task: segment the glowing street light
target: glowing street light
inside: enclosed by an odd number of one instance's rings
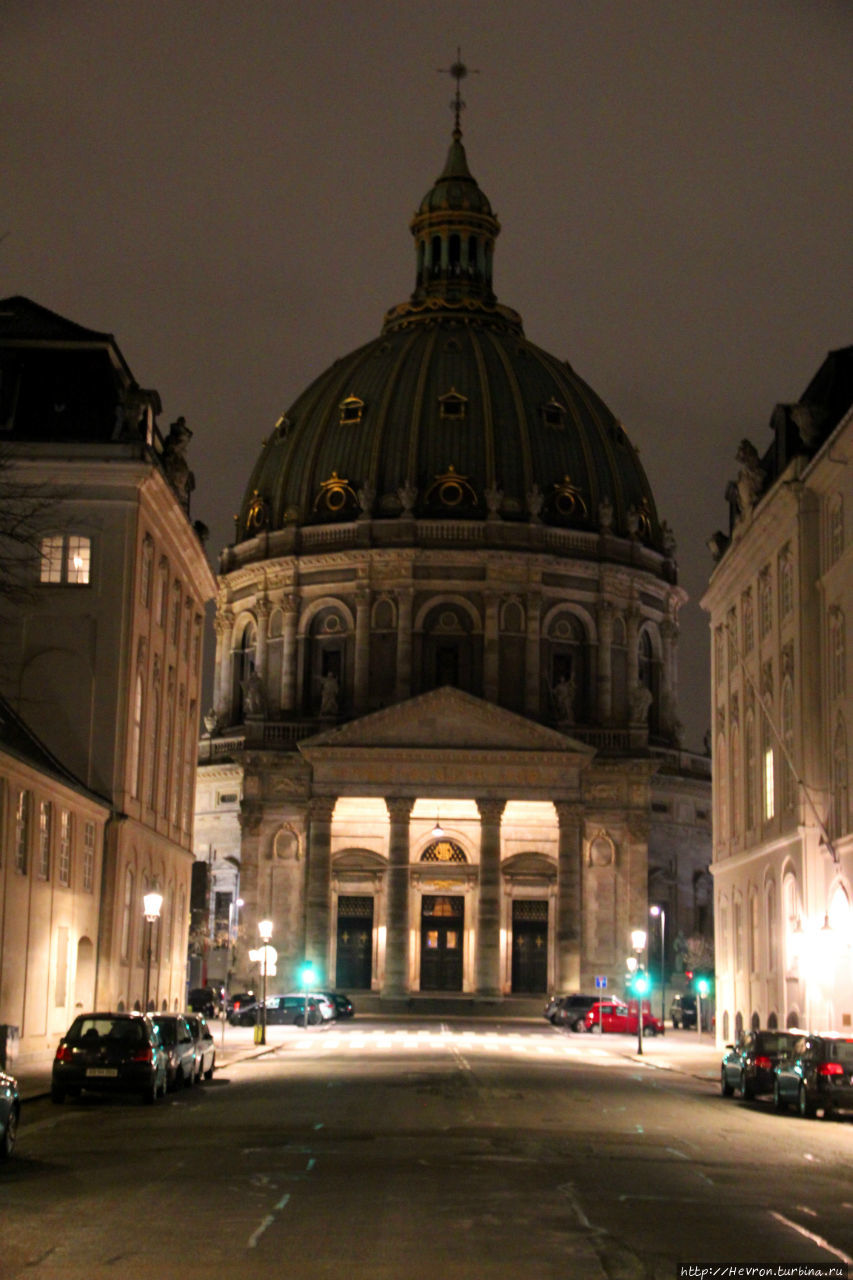
[[[640,961],[646,946],[647,934],[644,929],[636,929],[631,931],[631,945],[636,957],[637,969],[637,975],[634,981],[634,990],[638,997],[638,1055],[643,1055],[643,996],[648,988],[648,978],[640,973],[642,968]]]
[[[273,930],[273,923],[266,919],[259,922],[258,928],[262,943],[261,951],[262,955],[262,991],[261,1014],[261,1031],[259,1041],[262,1045],[266,1045],[266,1007],[267,985],[267,974],[269,950],[269,945]]]
[[[143,1011],[148,1013],[152,951],[152,936],[154,923],[159,919],[163,901],[163,895],[157,890],[156,885],[148,892],[143,895],[143,907],[147,928],[146,964],[145,971]]]
[[[666,1015],[665,1006],[665,935],[666,911],[663,905],[655,904],[650,907],[650,916],[659,918],[660,926],[660,947],[661,957],[660,961],[661,979],[661,1023],[664,1024]]]

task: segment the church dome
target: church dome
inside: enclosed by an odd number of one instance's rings
[[[663,534],[648,481],[636,451],[615,415],[568,363],[527,340],[519,314],[498,302],[491,286],[494,244],[500,228],[491,204],[470,172],[457,120],[444,168],[421,202],[410,224],[416,247],[416,282],[410,299],[387,312],[380,336],[337,360],[302,392],[279,420],[256,463],[238,514],[237,544],[292,527],[361,520],[466,520],[486,522],[485,542],[498,541],[502,524],[529,522],[637,538],[654,552],[663,550]]]

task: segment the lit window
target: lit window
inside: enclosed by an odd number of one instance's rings
[[[84,892],[93,892],[94,884],[95,854],[95,822],[87,821],[84,827],[83,870],[82,879]]]
[[[766,821],[772,820],[775,813],[774,768],[774,752],[772,746],[765,749],[764,760],[764,816]]]
[[[70,885],[71,861],[71,820],[69,811],[63,809],[60,813],[60,829],[58,875],[58,880],[61,885],[66,886]]]
[[[91,557],[91,539],[77,535],[52,535],[42,538],[40,545],[40,581],[44,583],[78,585],[87,585],[90,581]]]
[[[41,879],[48,879],[50,870],[51,807],[49,802],[39,802],[39,853],[38,874]]]

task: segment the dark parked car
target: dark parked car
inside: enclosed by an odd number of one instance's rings
[[[223,1001],[223,992],[221,988],[212,986],[207,986],[190,990],[187,1002],[187,1006],[190,1011],[201,1014],[207,1017],[216,1017],[220,1011]]]
[[[335,1017],[338,1019],[350,1018],[354,1016],[354,1007],[349,997],[342,993],[330,992],[325,992],[326,999],[331,1002],[335,1011]]]
[[[195,1050],[195,1076],[197,1083],[203,1077],[207,1080],[212,1079],[215,1063],[215,1047],[212,1033],[204,1016],[194,1013],[186,1014],[186,1019],[193,1037]]]
[[[563,996],[559,998],[556,1009],[551,1019],[553,1025],[580,1032],[585,1030],[585,1017],[590,1008],[600,1000],[599,996],[575,994]]]
[[[226,1003],[226,1013],[229,1021],[234,1021],[232,1015],[245,1010],[248,1005],[256,1006],[256,997],[253,991],[237,993],[228,997]]]
[[[305,995],[289,994],[269,998],[267,1002],[267,1023],[303,1025],[305,1021]],[[308,1025],[316,1025],[324,1019],[317,999],[313,995],[308,995]]]
[[[721,1091],[724,1096],[731,1096],[737,1089],[745,1100],[761,1095],[773,1093],[776,1066],[790,1055],[797,1037],[792,1032],[773,1030],[759,1030],[746,1033],[736,1044],[727,1046],[721,1065]]]
[[[0,1160],[9,1158],[12,1154],[15,1146],[20,1113],[20,1101],[17,1082],[12,1076],[0,1071]]]
[[[785,1111],[789,1104],[796,1106],[800,1115],[806,1118],[814,1117],[820,1108],[826,1118],[836,1109],[853,1110],[853,1038],[833,1034],[809,1035],[797,1036],[788,1060],[779,1063],[776,1069],[773,1089],[774,1103],[777,1111]]]
[[[152,1015],[152,1020],[159,1031],[161,1040],[167,1055],[167,1084],[169,1088],[177,1088],[183,1085],[189,1087],[194,1083],[196,1074],[195,1055],[195,1043],[186,1016],[179,1014],[157,1013]]]
[[[674,1029],[685,1028],[696,1028],[697,1022],[697,1008],[695,995],[689,994],[677,994],[672,997],[670,1009],[670,1017]]]
[[[83,1090],[120,1093],[136,1093],[146,1103],[152,1103],[166,1091],[167,1056],[152,1018],[141,1013],[107,1013],[82,1014],[75,1018],[59,1045],[52,1066],[51,1098],[61,1104],[67,1095],[76,1096]]]

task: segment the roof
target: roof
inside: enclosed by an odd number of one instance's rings
[[[60,762],[31,730],[7,700],[0,695],[0,750],[10,756],[61,784],[108,808],[111,804],[107,799],[85,786],[83,782]]]

